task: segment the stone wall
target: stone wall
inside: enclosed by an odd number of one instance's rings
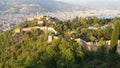
[[[96,51],[98,48],[99,47],[98,42],[87,42],[79,38],[74,40],[76,41],[76,42],[80,44],[83,48],[84,49],[90,51]],[[109,40],[105,41],[104,40],[106,47],[107,51],[109,47],[111,41]],[[118,44],[117,51],[120,55],[120,40],[118,40]]]
[[[53,33],[57,34],[57,32],[54,28],[50,27],[45,27],[47,26],[43,27],[36,26],[34,27],[23,28],[19,28],[15,29],[15,33],[26,32],[28,32],[34,30],[39,29],[45,32],[50,31],[51,32],[55,32]]]

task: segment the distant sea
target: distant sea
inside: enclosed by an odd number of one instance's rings
[[[111,18],[120,17],[120,15],[114,15],[110,16],[96,16],[99,18]]]

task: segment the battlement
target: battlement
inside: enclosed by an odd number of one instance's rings
[[[50,27],[45,27],[47,26],[43,27],[36,26],[34,27],[23,28],[19,28],[15,29],[15,35],[16,33],[25,32],[29,32],[30,31],[39,29],[45,32],[49,31],[50,32],[55,32],[53,33],[57,34],[57,32],[54,28]]]

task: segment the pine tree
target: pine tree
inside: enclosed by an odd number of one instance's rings
[[[109,49],[110,54],[112,54],[116,53],[118,40],[119,34],[119,29],[120,31],[119,27],[120,27],[119,25],[120,21],[116,21],[115,24],[114,29],[112,33],[111,39],[110,50]]]

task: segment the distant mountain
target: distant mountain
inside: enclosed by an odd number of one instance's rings
[[[36,11],[43,12],[53,12],[60,11],[69,10],[74,7],[76,7],[70,4],[65,3],[52,0],[0,0],[0,6],[1,10],[7,10],[11,8],[17,10],[15,12],[19,13],[20,12],[38,12]]]

